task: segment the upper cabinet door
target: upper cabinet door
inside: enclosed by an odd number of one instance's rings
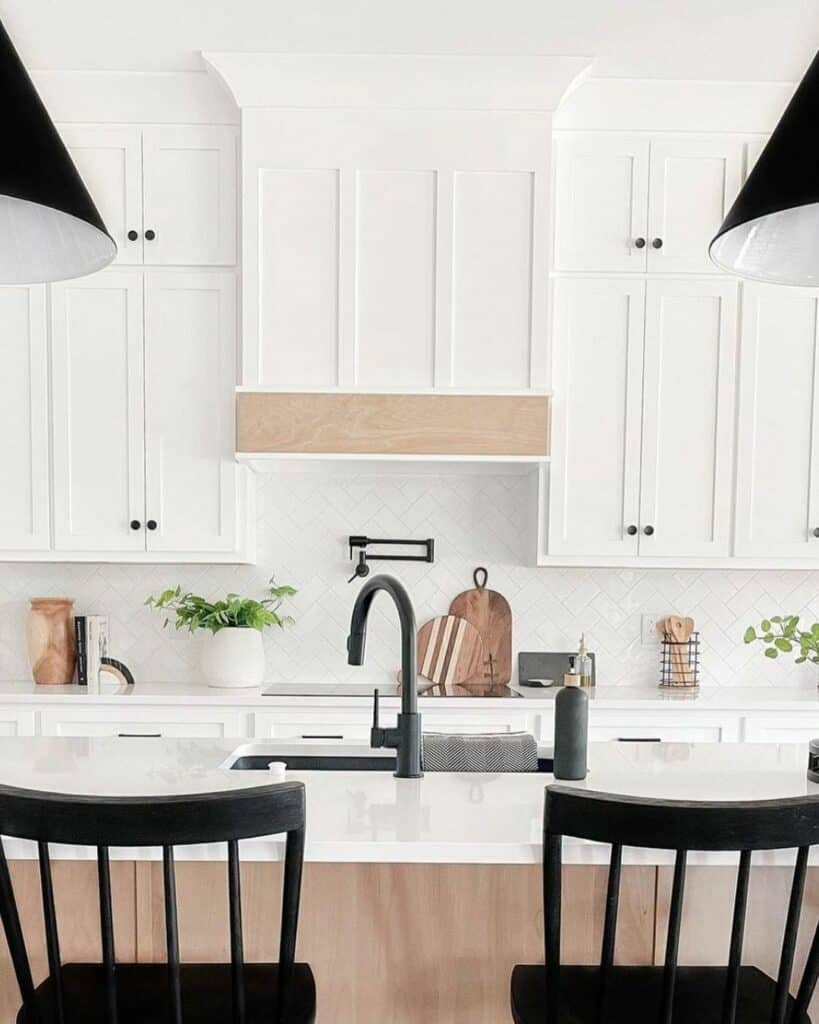
[[[709,259],[708,247],[740,189],[743,158],[742,140],[702,137],[667,138],[652,141],[651,146],[648,258],[648,271],[676,273],[721,273]]]
[[[2,343],[3,371],[0,378],[0,475],[3,482],[3,495],[0,504],[0,551],[36,551],[49,549],[49,514],[47,332],[45,286],[0,287],[0,322],[2,326]]]
[[[729,556],[732,511],[737,311],[737,285],[732,281],[701,279],[652,281],[647,284],[646,311],[640,534],[640,554],[662,556]]]
[[[565,279],[555,283],[555,337],[560,339],[555,349],[549,539],[549,554],[584,556],[630,556],[638,553],[640,450],[645,285],[640,280]]]
[[[146,357],[146,513],[148,550],[193,554],[237,549],[237,468],[234,452],[234,387],[236,364],[236,312],[235,279],[233,272],[155,272],[146,273],[145,307]]]
[[[649,141],[646,137],[613,134],[561,135],[556,141],[555,268],[559,271],[645,271],[647,258]]]
[[[52,434],[54,506],[54,542],[57,550],[96,552],[144,551],[143,308],[142,273],[114,269],[52,287]]]
[[[147,265],[233,265],[236,261],[236,190],[237,132],[231,126],[160,126],[143,129],[144,260]]]
[[[120,264],[141,264],[143,257],[142,172],[141,128],[137,127],[123,127],[103,125],[67,125],[60,128],[60,132],[108,230],[118,247],[116,262]]]
[[[483,393],[540,390],[546,387],[547,209],[550,140],[548,118],[538,113],[404,110],[252,110],[243,118],[243,383],[286,391],[339,389],[352,392],[458,390]]]
[[[767,558],[819,558],[819,539],[813,535],[819,526],[819,354],[817,347],[817,325],[819,321],[819,291],[762,284],[744,284],[741,342],[736,527],[735,554]]]

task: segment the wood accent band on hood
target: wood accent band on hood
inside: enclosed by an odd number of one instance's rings
[[[549,397],[524,395],[507,396],[320,393],[270,393],[244,392],[237,395],[237,451],[255,453],[380,454],[510,456],[546,457],[549,453]]]

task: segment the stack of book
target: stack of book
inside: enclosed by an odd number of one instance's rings
[[[76,652],[77,656],[77,681],[79,685],[89,687],[90,692],[98,692],[100,685],[100,669],[103,658],[108,656],[108,617],[100,615],[78,615],[74,619]]]

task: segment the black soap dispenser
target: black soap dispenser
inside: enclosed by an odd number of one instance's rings
[[[587,773],[588,724],[588,694],[580,685],[580,675],[572,671],[564,675],[564,684],[555,697],[554,740],[554,762],[553,773],[556,780],[583,780]]]

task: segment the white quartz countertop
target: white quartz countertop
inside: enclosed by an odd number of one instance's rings
[[[386,706],[398,705],[399,699],[382,683],[339,684],[319,683],[309,687],[310,695],[305,695],[303,684],[278,684],[276,696],[264,696],[264,688],[232,689],[209,688],[205,684],[139,683],[131,688],[107,684],[103,692],[95,694],[77,685],[37,686],[30,682],[0,682],[0,704],[75,705],[85,702],[101,705],[153,705],[216,706],[259,709],[280,706],[311,706],[360,707],[371,704],[373,689],[378,688]],[[591,708],[630,709],[673,707],[675,711],[687,709],[704,711],[791,710],[819,709],[819,690],[814,688],[786,688],[771,686],[705,687],[693,692],[664,691],[652,686],[599,686],[591,692]],[[557,689],[513,688],[522,697],[442,697],[421,695],[421,708],[447,706],[463,708],[469,706],[506,708],[552,705]]]
[[[540,861],[544,787],[555,780],[548,774],[502,774],[428,773],[422,780],[398,780],[387,772],[288,771],[287,778],[305,782],[307,801],[307,860],[328,862],[533,863]],[[0,785],[60,793],[117,796],[153,796],[228,790],[269,784],[272,776],[266,771],[230,771],[225,767],[235,750],[251,746],[271,757],[305,750],[270,741],[248,745],[227,740],[10,737],[0,745]],[[613,794],[687,800],[780,799],[819,791],[806,777],[807,751],[804,745],[603,743],[590,746],[590,772],[585,782],[566,784]],[[607,860],[608,848],[580,841],[566,841],[565,859],[581,864]],[[283,843],[272,837],[242,843],[245,860],[280,859]],[[185,848],[178,851],[180,859],[224,859],[223,846]],[[627,851],[627,861],[638,863],[671,863],[671,855],[661,851]],[[30,857],[31,845],[22,841],[5,840],[8,857]],[[155,859],[158,849],[111,851],[122,859]],[[88,857],[94,851],[55,846],[55,857]],[[731,863],[731,858],[705,853],[691,860],[702,863]],[[760,855],[759,862],[785,863],[789,855]],[[349,752],[334,744],[329,753]]]

